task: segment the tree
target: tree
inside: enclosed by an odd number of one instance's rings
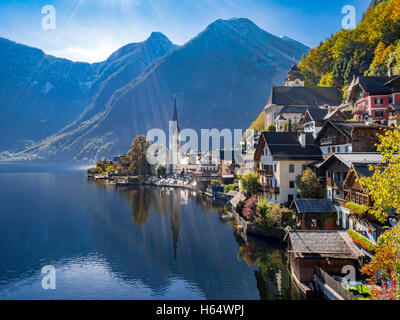
[[[400,128],[392,130],[388,129],[379,135],[380,141],[377,147],[377,151],[383,155],[382,163],[376,165],[370,166],[370,170],[374,171],[372,176],[368,177],[361,177],[360,182],[371,197],[373,201],[373,205],[370,211],[381,222],[385,222],[389,213],[395,212],[400,215],[400,157],[397,156],[400,151]]]
[[[244,192],[245,193],[251,196],[257,194],[259,185],[259,177],[257,173],[253,172],[247,172],[240,177],[240,180],[241,186]]]
[[[400,158],[398,155],[400,151],[400,128],[392,130],[388,129],[379,135],[380,142],[377,146],[377,150],[382,154],[383,158],[382,163],[369,167],[373,172],[372,176],[368,177],[361,177],[359,180],[373,201],[373,205],[368,212],[372,214],[382,223],[386,222],[388,218],[388,214],[400,214]],[[394,295],[400,298],[400,293],[397,284],[400,280],[400,227],[399,225],[384,233],[378,240],[378,246],[375,251],[375,256],[373,260],[362,269],[362,272],[370,276],[371,283],[374,284],[378,281],[382,281],[383,289],[374,293],[375,297],[379,299],[393,299]],[[385,283],[386,279],[392,279],[392,288],[385,288]]]
[[[146,158],[147,151],[151,143],[147,141],[145,136],[141,135],[134,139],[131,149],[130,153],[131,161],[130,170],[133,175],[144,176],[150,175],[151,167]]]
[[[292,132],[293,130],[292,120],[293,119],[289,118],[287,124],[287,130],[288,132]]]
[[[267,132],[276,132],[276,125],[274,124],[270,124],[267,128]]]
[[[166,167],[164,165],[160,164],[157,168],[157,175],[158,177],[162,177],[162,178],[166,177]]]
[[[113,166],[111,165],[107,167],[106,170],[107,173],[113,173],[115,170]]]
[[[296,179],[296,183],[298,188],[298,192],[301,198],[322,198],[323,196],[323,189],[320,183],[320,181],[317,175],[309,168],[308,168],[303,172],[302,176],[298,176]]]

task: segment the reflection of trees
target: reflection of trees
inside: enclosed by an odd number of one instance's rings
[[[264,241],[249,237],[247,243],[242,240],[238,241],[240,247],[237,259],[245,261],[247,265],[256,265],[259,269],[254,272],[261,300],[273,300],[280,299],[287,300],[300,298],[299,293],[295,286],[292,282],[290,276],[286,263],[286,257],[282,246],[278,245],[274,245]]]
[[[123,190],[120,192],[125,195],[131,207],[131,215],[134,222],[140,226],[144,226],[147,221],[149,217],[151,205],[151,196],[149,192],[146,192],[146,190],[141,188],[136,189],[127,191]]]

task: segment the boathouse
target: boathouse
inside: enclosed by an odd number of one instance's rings
[[[363,254],[354,244],[348,235],[345,231],[291,231],[288,236],[289,246],[288,245],[289,260],[291,272],[295,281],[301,286],[313,281],[314,275],[314,266],[318,267],[330,275],[339,275],[343,276],[342,272],[343,266],[354,266],[357,270],[362,263],[363,258]]]

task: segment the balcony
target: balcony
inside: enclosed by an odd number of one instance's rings
[[[267,184],[261,184],[262,190],[260,191],[268,192],[274,194],[279,194],[280,192],[280,188],[278,187],[274,187],[270,186]]]
[[[259,176],[269,177],[273,177],[273,172],[274,171],[270,170],[259,169],[258,172]]]
[[[328,145],[333,145],[337,144],[336,141],[337,140],[336,137],[330,137],[328,138],[323,138],[320,140],[320,144],[321,146]]]

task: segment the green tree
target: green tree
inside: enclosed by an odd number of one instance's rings
[[[107,167],[106,170],[107,173],[113,173],[115,170],[113,166],[111,165]]]
[[[259,177],[257,173],[253,172],[247,172],[240,177],[240,180],[241,186],[244,192],[248,195],[253,195],[257,194],[259,185]]]
[[[298,189],[298,194],[299,194],[301,198],[322,198],[323,196],[323,189],[320,183],[320,181],[317,175],[309,168],[308,168],[303,172],[302,176],[298,176],[296,180],[296,182]]]
[[[142,176],[146,176],[150,175],[151,171],[151,167],[149,163],[146,158],[148,147],[149,149],[150,143],[146,139],[145,135],[141,135],[136,137],[133,142],[131,148],[130,155],[131,161],[130,170],[133,175]]]
[[[276,125],[274,124],[270,124],[267,128],[267,132],[276,132]]]

